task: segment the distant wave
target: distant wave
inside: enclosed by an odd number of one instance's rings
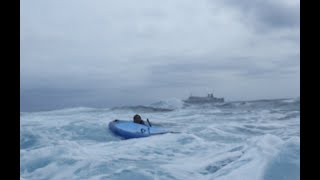
[[[296,102],[296,99],[285,99],[287,100],[282,100],[282,102],[287,103],[291,103]]]
[[[183,107],[184,103],[182,100],[175,98],[170,98],[172,99],[163,100],[153,103],[150,105],[148,106],[156,108],[171,109],[171,110],[178,109]]]
[[[21,111],[19,115],[23,116],[30,113],[38,113],[42,114],[53,113],[65,114],[66,113],[87,112],[91,111],[93,112],[97,111],[118,110],[131,110],[143,112],[167,112],[185,108],[209,108],[213,107],[224,108],[253,107],[257,108],[258,107],[263,107],[271,105],[272,106],[285,106],[289,105],[300,104],[300,97],[295,98],[291,98],[271,99],[263,99],[243,101],[230,101],[218,103],[199,103],[195,104],[185,103],[182,99],[173,98],[162,100],[147,105],[125,106],[127,105],[122,106],[118,106],[111,108],[107,108],[87,107],[83,106],[49,110],[25,112]]]
[[[127,106],[115,107],[110,110],[129,110],[141,112],[166,112],[173,111],[177,109],[179,109],[183,107],[183,103],[182,100],[175,98],[170,98],[172,99],[163,100],[153,103],[149,105],[143,105],[131,106]]]
[[[84,112],[89,112],[106,111],[111,109],[109,108],[102,108],[84,107],[73,107],[69,108],[57,109],[44,111],[30,112],[20,112],[20,114],[21,116],[29,114],[35,114],[33,113],[46,115],[53,114],[59,115],[72,114],[81,112],[86,113]]]
[[[173,109],[159,108],[157,108],[149,106],[137,105],[139,106],[129,106],[115,107],[110,109],[113,110],[130,110],[140,112],[145,112],[143,113],[150,112],[164,112],[173,111]]]

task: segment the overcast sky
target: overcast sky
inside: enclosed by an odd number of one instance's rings
[[[110,107],[114,106],[148,104],[161,100],[171,98],[185,99],[191,94],[202,96],[214,90],[215,96],[223,97],[228,101],[296,97],[300,96],[300,0],[133,0],[21,0],[20,20],[20,95],[21,111],[32,111],[80,106],[99,107]]]

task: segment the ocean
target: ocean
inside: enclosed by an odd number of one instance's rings
[[[64,180],[83,179],[100,180],[104,179],[119,180],[218,180],[296,180],[300,179],[300,98],[295,99],[284,99],[228,102],[217,104],[207,104],[187,105],[178,99],[171,99],[158,102],[148,105],[107,108],[98,108],[82,107],[36,112],[20,112],[20,179],[33,180],[51,179]],[[113,134],[108,128],[108,123],[116,119],[125,120],[131,120],[135,114],[139,114],[143,120],[149,119],[151,124],[177,132],[143,138],[129,139],[125,140]]]

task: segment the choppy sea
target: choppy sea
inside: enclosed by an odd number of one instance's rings
[[[44,180],[53,179],[62,180],[85,179],[100,180],[104,179],[119,180],[207,180],[295,180],[300,179],[300,99],[285,99],[229,102],[218,104],[209,104],[187,105],[177,99],[170,99],[149,105],[106,108],[95,108],[83,107],[37,112],[20,112],[20,179],[33,180]],[[178,132],[142,138],[124,140],[120,137],[113,135],[108,128],[108,123],[114,119],[131,120],[137,112],[144,119],[149,119],[152,124]]]

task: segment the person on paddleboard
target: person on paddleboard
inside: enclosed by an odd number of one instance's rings
[[[146,125],[144,121],[142,120],[140,115],[136,114],[133,118],[134,123],[136,123]]]

